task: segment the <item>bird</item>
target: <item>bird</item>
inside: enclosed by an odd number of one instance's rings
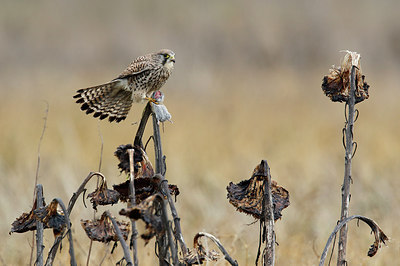
[[[81,110],[89,114],[93,113],[93,116],[102,120],[108,117],[109,122],[118,122],[122,121],[126,118],[133,103],[140,103],[148,100],[157,104],[157,100],[150,98],[154,92],[159,91],[171,75],[175,62],[175,53],[168,49],[163,49],[158,52],[145,55],[138,57],[116,78],[107,83],[87,88],[77,90],[73,97],[80,106]]]

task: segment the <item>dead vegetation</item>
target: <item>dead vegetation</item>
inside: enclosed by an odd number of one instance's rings
[[[349,217],[349,208],[351,196],[350,189],[350,185],[354,182],[351,171],[352,167],[352,160],[357,149],[357,142],[353,141],[354,135],[354,124],[358,117],[359,111],[355,108],[355,104],[369,98],[368,90],[370,86],[364,81],[365,77],[361,72],[360,54],[349,51],[345,51],[345,55],[341,63],[341,67],[337,68],[331,69],[329,75],[323,78],[322,89],[329,98],[334,102],[345,102],[345,126],[342,131],[343,135],[343,144],[345,151],[345,171],[343,184],[341,190],[342,194],[341,211],[340,219],[329,239],[320,260],[320,265],[324,265],[327,253],[327,249],[336,233],[340,230],[338,244],[338,248],[337,265],[348,265],[346,258],[348,230],[347,223],[353,219],[356,218],[368,224],[375,236],[375,241],[368,253],[370,257],[374,256],[380,247],[382,242],[384,245],[388,238],[379,227],[376,222],[369,218],[358,215]]]
[[[203,232],[195,234],[193,248],[188,248],[183,237],[178,214],[174,202],[178,200],[180,192],[178,186],[170,184],[165,178],[166,170],[165,159],[162,149],[158,120],[149,102],[145,109],[133,143],[119,146],[114,154],[119,160],[118,168],[128,176],[128,180],[120,184],[116,184],[109,188],[105,176],[99,172],[90,172],[76,192],[72,194],[67,209],[61,199],[55,198],[46,206],[40,183],[36,189],[36,199],[30,212],[24,213],[12,223],[11,233],[23,233],[29,231],[36,231],[36,242],[37,250],[36,265],[43,265],[44,251],[42,229],[52,229],[54,234],[54,243],[47,255],[46,265],[52,265],[63,238],[68,235],[70,260],[71,265],[77,265],[74,254],[73,237],[69,217],[78,198],[81,194],[85,195],[87,183],[95,176],[99,181],[95,190],[87,195],[95,212],[98,206],[126,204],[126,208],[120,210],[119,215],[128,218],[130,222],[117,220],[109,211],[105,211],[100,217],[89,220],[81,220],[81,224],[86,234],[91,240],[105,243],[114,242],[113,251],[119,242],[125,256],[116,264],[138,265],[137,252],[141,252],[136,243],[138,236],[147,244],[155,237],[156,253],[160,265],[187,265],[202,264],[208,261],[216,261],[222,257],[217,251],[209,249],[200,241],[203,237],[210,239],[222,253],[226,261],[232,265],[238,265],[237,261],[231,257],[220,241],[213,235]],[[376,238],[366,255],[373,257],[380,247],[389,239],[376,222],[369,218],[359,215],[349,216],[351,173],[351,161],[358,145],[353,141],[353,128],[359,114],[354,105],[368,98],[369,85],[364,81],[365,77],[361,72],[359,57],[356,53],[347,52],[340,68],[331,70],[329,75],[324,77],[322,87],[325,94],[333,101],[345,102],[346,119],[343,131],[343,142],[345,149],[345,174],[342,189],[342,208],[341,217],[328,240],[320,260],[320,265],[324,265],[328,250],[339,229],[338,265],[346,264],[347,222],[357,219],[369,225]],[[275,265],[275,256],[276,236],[274,227],[276,221],[282,218],[282,210],[289,206],[289,191],[271,179],[268,162],[264,160],[255,168],[250,178],[236,183],[230,182],[227,188],[229,202],[239,211],[250,215],[260,224],[259,241],[256,264],[261,260],[262,265]],[[154,149],[155,156],[154,169],[142,140],[145,127],[150,116],[152,117]],[[145,231],[138,233],[135,224],[138,220],[145,223]]]

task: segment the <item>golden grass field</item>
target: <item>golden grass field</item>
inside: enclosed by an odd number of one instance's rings
[[[359,214],[374,219],[391,239],[373,258],[365,256],[374,239],[367,225],[353,221],[349,226],[348,260],[350,265],[400,265],[399,193],[400,181],[400,115],[398,74],[400,70],[400,23],[397,18],[398,3],[394,1],[379,3],[358,1],[344,6],[345,1],[282,3],[203,2],[199,3],[149,1],[140,3],[69,3],[35,4],[23,2],[5,2],[0,13],[0,76],[2,81],[0,104],[0,171],[2,183],[0,187],[0,231],[3,241],[0,247],[0,265],[29,265],[32,233],[8,235],[13,220],[31,209],[37,161],[37,152],[47,102],[49,106],[47,126],[40,150],[41,160],[38,182],[43,184],[46,202],[58,196],[66,203],[90,171],[98,171],[101,144],[99,128],[104,141],[102,171],[110,185],[125,181],[125,176],[119,174],[113,153],[118,145],[132,142],[144,105],[134,105],[126,121],[119,124],[98,121],[80,111],[72,98],[76,89],[102,83],[115,77],[136,56],[166,47],[175,50],[177,61],[173,75],[163,88],[166,96],[165,103],[172,115],[173,124],[165,123],[162,135],[163,152],[167,157],[167,179],[181,190],[176,203],[186,243],[191,247],[194,234],[204,230],[217,236],[240,265],[254,265],[257,250],[259,225],[250,217],[235,211],[226,198],[226,185],[248,178],[256,165],[264,158],[269,162],[273,179],[289,191],[291,204],[276,225],[277,242],[276,265],[316,265],[327,240],[339,217],[341,200],[340,188],[343,181],[344,159],[341,130],[344,125],[344,104],[331,102],[321,91],[322,78],[333,64],[339,64],[343,48],[360,52],[363,71],[370,86],[370,98],[356,106],[360,113],[354,133],[359,148],[353,160],[350,214]],[[80,219],[91,219],[93,212],[78,200],[71,215],[76,256],[79,265],[85,265],[89,241],[80,225]],[[114,265],[123,255],[119,246],[113,254],[109,254],[111,247],[94,242],[90,265],[98,265],[105,255],[104,265]],[[157,265],[153,241],[146,246],[138,240],[140,265]],[[57,255],[55,265],[68,265],[68,243],[64,239],[62,252]],[[52,233],[45,231],[45,255],[53,242]],[[123,205],[99,208],[99,215],[108,208],[115,216]],[[222,259],[208,265],[227,265]],[[151,144],[148,155],[153,158]],[[336,263],[336,248],[332,262]],[[139,230],[143,230],[143,224],[139,222]],[[89,191],[96,186],[92,181]]]

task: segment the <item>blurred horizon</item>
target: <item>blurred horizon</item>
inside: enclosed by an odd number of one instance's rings
[[[165,123],[162,135],[163,151],[167,157],[167,179],[181,190],[176,202],[186,242],[190,248],[193,236],[200,231],[206,231],[217,236],[240,265],[253,265],[258,244],[258,225],[250,225],[254,219],[236,211],[226,198],[226,185],[249,178],[254,167],[264,158],[268,161],[273,179],[289,191],[291,204],[277,223],[277,265],[302,265],[317,264],[325,244],[339,217],[344,166],[344,153],[341,130],[344,124],[344,105],[331,102],[321,91],[322,79],[332,65],[339,65],[345,49],[361,53],[361,66],[370,87],[370,98],[356,106],[360,113],[354,132],[358,147],[353,163],[353,180],[350,213],[364,215],[375,220],[392,241],[372,258],[365,256],[374,239],[365,225],[349,224],[348,262],[364,265],[396,264],[400,260],[398,255],[400,231],[396,224],[400,216],[398,195],[400,163],[399,86],[397,76],[400,71],[400,2],[394,0],[382,1],[237,1],[95,1],[75,1],[34,2],[26,1],[3,1],[0,11],[0,78],[2,82],[0,104],[0,170],[4,183],[0,188],[0,213],[3,217],[0,228],[6,244],[0,248],[0,263],[6,265],[29,264],[31,233],[8,235],[12,221],[31,208],[39,142],[47,102],[49,106],[47,126],[41,146],[39,180],[43,185],[47,204],[53,197],[60,197],[66,203],[89,172],[98,170],[102,135],[104,147],[101,173],[105,175],[110,186],[125,180],[125,176],[119,174],[113,153],[118,145],[132,142],[144,105],[134,105],[126,121],[116,124],[98,121],[82,112],[72,98],[76,90],[106,82],[114,78],[136,57],[165,48],[173,50],[176,54],[175,70],[163,88],[165,103],[172,115],[173,123]],[[79,224],[80,219],[92,219],[93,212],[78,200],[72,215],[78,264],[85,264],[89,242]],[[152,265],[154,261],[154,241],[145,246],[138,240],[141,265]],[[91,259],[91,265],[97,265],[106,252],[102,245],[95,243]],[[123,256],[119,246],[113,255],[108,255],[105,264],[115,263]],[[56,263],[68,262],[66,242],[63,250],[56,258]],[[109,208],[116,216],[122,204],[111,208],[102,207],[97,215]],[[46,232],[46,254],[53,240],[51,233]],[[152,133],[150,123],[145,133],[147,137]],[[149,157],[153,158],[151,143],[148,149]],[[225,265],[222,258],[215,265]]]

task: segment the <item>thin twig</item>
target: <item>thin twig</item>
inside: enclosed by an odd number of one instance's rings
[[[36,190],[36,186],[38,182],[39,171],[40,165],[40,154],[41,144],[43,140],[44,134],[47,127],[47,122],[49,110],[49,105],[47,101],[45,101],[46,105],[46,107],[44,121],[42,132],[40,137],[38,146],[38,150],[37,155],[38,153],[37,164],[35,180],[35,186],[33,198],[33,200],[34,202],[36,197],[35,194]]]
[[[98,172],[101,172],[102,161],[103,155],[103,145],[104,147],[103,137],[101,131],[100,124],[98,121],[98,131],[101,142],[100,155]],[[86,266],[89,266],[91,253],[93,244],[93,240],[91,238],[87,257]],[[97,210],[95,208],[93,211],[93,220],[95,219]],[[97,179],[96,188],[100,187],[99,186],[99,176]]]
[[[341,214],[340,221],[345,220],[348,216],[349,212],[350,194],[351,172],[351,164],[353,152],[353,131],[355,110],[355,78],[356,66],[353,65],[351,69],[350,86],[349,99],[346,105],[348,105],[348,110],[345,133],[346,140],[345,143],[345,168],[344,179],[342,187],[342,199]],[[344,224],[340,231],[338,243],[338,252],[337,265],[344,265],[346,262],[347,233],[348,228],[346,224]]]
[[[42,266],[43,264],[43,251],[44,247],[43,242],[43,230],[44,232],[43,223],[37,219],[36,224],[36,239],[37,255],[35,264],[38,266]],[[43,207],[43,188],[41,184],[37,184],[36,187],[36,209],[38,210]]]
[[[337,234],[336,233],[333,241],[333,243],[331,253],[329,258],[328,265],[330,265],[333,255],[335,243],[336,242],[336,238]]]
[[[44,136],[45,130],[47,126],[47,121],[49,110],[49,105],[47,101],[45,101],[46,105],[44,120],[44,122],[42,132],[39,140],[38,149],[37,165],[35,179],[33,197],[33,202],[35,201],[36,195],[36,187],[38,183],[39,170],[40,166],[40,154],[41,144]],[[32,233],[32,241],[31,250],[30,261],[30,265],[32,265],[33,259],[33,255],[35,243],[34,240],[35,239],[34,234],[34,230]]]
[[[204,236],[212,240],[217,246],[224,255],[225,260],[226,260],[232,265],[236,266],[238,265],[237,261],[232,258],[226,250],[218,239],[214,236],[208,233],[204,232],[199,232],[199,234],[198,232],[194,238],[196,242],[197,240],[198,242],[198,238]]]
[[[120,242],[123,249],[125,261],[127,262],[127,265],[133,265],[133,263],[129,253],[129,248],[126,243],[124,239],[120,229],[114,218],[113,218],[109,212],[110,211],[105,211],[106,215],[110,218],[114,227],[116,233],[118,237]]]
[[[65,230],[59,234],[56,238],[48,254],[45,265],[48,266],[49,266],[53,265],[54,259],[56,255],[57,251],[62,240],[63,239]]]
[[[102,259],[100,260],[99,265],[100,266],[101,266],[109,253],[109,245],[105,245],[106,249],[106,251]]]
[[[134,149],[129,149],[128,151],[129,155],[130,169],[130,180],[129,184],[130,194],[129,193],[130,200],[128,203],[128,208],[133,208],[136,204],[136,200],[134,182]],[[139,265],[138,261],[137,250],[137,237],[138,233],[136,227],[136,223],[134,219],[131,219],[132,228],[131,243],[131,247],[133,250],[133,254],[134,264],[135,266]]]
[[[103,148],[104,144],[103,137],[101,132],[100,123],[98,123],[98,131],[101,142],[100,157],[99,161],[99,165],[98,172],[101,172],[102,161],[103,157]]]

